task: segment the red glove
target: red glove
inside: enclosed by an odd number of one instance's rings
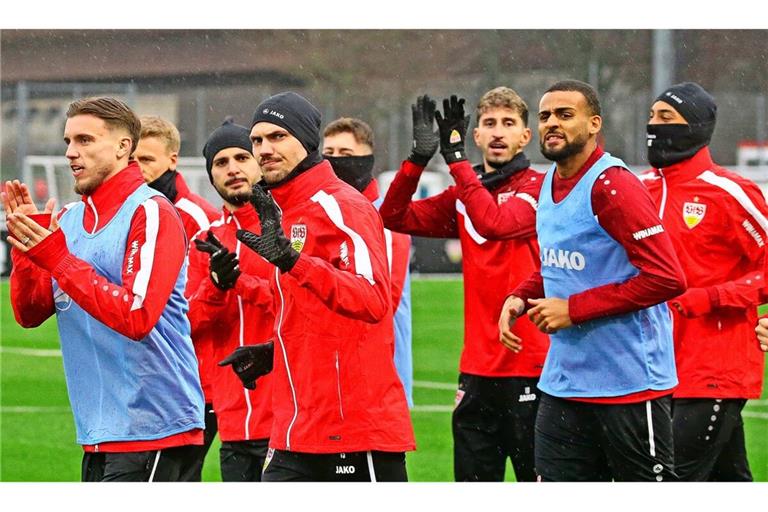
[[[690,288],[684,293],[668,302],[670,307],[674,308],[681,314],[686,317],[696,317],[706,314],[712,310],[712,304],[708,290],[704,288]]]

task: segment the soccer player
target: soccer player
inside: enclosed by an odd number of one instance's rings
[[[515,289],[503,305],[499,323],[502,343],[515,350],[522,340],[510,329],[525,310],[540,330],[550,334],[550,347],[538,386],[542,393],[536,421],[535,446],[536,473],[544,481],[675,480],[671,414],[671,393],[676,383],[670,316],[665,302],[685,290],[685,280],[670,239],[660,224],[654,205],[643,185],[620,160],[603,151],[596,142],[602,126],[600,103],[593,88],[585,83],[567,79],[550,86],[539,102],[538,125],[541,153],[554,164],[543,180],[537,213],[537,235],[541,253],[541,270]]]
[[[714,98],[696,82],[686,82],[671,86],[653,101],[647,130],[649,163],[654,167],[642,176],[658,208],[658,213],[680,259],[689,287],[686,292],[670,301],[673,316],[676,361],[680,383],[673,394],[675,466],[681,481],[751,481],[752,477],[747,458],[741,412],[748,399],[761,397],[765,356],[755,344],[753,330],[757,320],[757,310],[765,284],[764,264],[765,242],[768,238],[768,208],[762,193],[756,184],[714,163],[710,155],[709,144],[715,127],[717,107]]]
[[[267,190],[254,185],[251,200],[260,218],[261,234],[238,229],[237,238],[274,265],[271,280],[276,303],[275,358],[273,376],[273,426],[262,481],[406,481],[405,452],[416,448],[407,403],[393,363],[394,340],[391,304],[391,290],[382,221],[370,201],[335,176],[330,164],[320,155],[320,112],[298,93],[285,92],[266,99],[255,109],[250,136]]]
[[[378,185],[373,175],[374,157],[374,134],[369,125],[360,119],[352,118],[340,118],[326,125],[323,136],[323,155],[331,164],[337,176],[363,194],[378,208],[382,201],[379,195]],[[385,229],[385,236],[392,289],[392,306],[394,313],[395,345],[394,359],[398,375],[403,385],[409,406],[413,406],[412,391],[413,377],[410,275],[409,266],[411,242],[409,236]]]
[[[149,186],[165,195],[174,205],[182,220],[187,240],[191,240],[198,231],[209,228],[210,222],[219,218],[222,214],[204,199],[190,190],[182,175],[176,170],[180,145],[180,136],[177,128],[167,120],[156,116],[144,116],[140,118],[141,124],[140,138],[133,157],[138,163],[145,181]],[[198,360],[200,378],[205,400],[205,420],[204,443],[199,449],[198,474],[202,471],[204,460],[217,432],[217,420],[212,405],[210,382],[208,374],[215,363],[207,349],[208,345],[200,343],[193,337],[193,342]]]
[[[212,361],[223,361],[233,352],[256,351],[270,369],[272,364],[272,350],[251,345],[268,341],[272,336],[274,320],[273,299],[268,280],[274,268],[251,250],[242,251],[242,245],[235,237],[238,228],[260,231],[258,216],[250,203],[251,187],[260,180],[261,175],[257,161],[252,155],[248,129],[229,120],[209,135],[203,150],[210,181],[224,201],[223,215],[208,228],[197,233],[189,250],[189,274],[186,292],[190,305],[189,316],[194,344],[209,353]],[[260,378],[254,390],[251,380],[243,384],[229,368],[214,365],[209,368],[211,397],[219,424],[221,476],[223,481],[260,481],[272,420],[271,406],[272,376]]]
[[[134,156],[140,167],[145,181],[150,187],[164,194],[174,205],[181,217],[189,241],[200,229],[207,229],[211,222],[220,218],[221,212],[200,196],[192,192],[180,172],[176,170],[180,145],[180,136],[177,128],[167,120],[156,116],[144,116],[140,118],[142,124],[140,138]]]
[[[203,444],[203,401],[183,291],[186,278],[186,240],[181,221],[172,204],[161,194],[145,185],[138,164],[129,160],[139,139],[140,121],[122,101],[104,97],[78,100],[69,105],[63,134],[76,192],[82,195],[81,201],[67,205],[58,218],[34,220],[37,212],[25,185],[7,182],[3,196],[14,259],[10,297],[17,322],[24,327],[35,327],[56,313],[67,386],[74,416],[78,443],[83,446],[82,481],[194,481],[197,446]]]
[[[528,321],[517,324],[514,331],[525,341],[525,348],[511,351],[498,343],[498,309],[509,290],[538,269],[538,248],[535,238],[535,216],[542,175],[531,169],[523,150],[532,136],[527,126],[528,106],[511,88],[499,87],[489,91],[480,99],[476,110],[478,123],[473,132],[474,141],[483,153],[483,162],[473,169],[466,158],[464,149],[469,117],[464,115],[463,100],[444,101],[444,115],[439,122],[439,133],[434,130],[435,104],[428,96],[419,97],[413,108],[413,152],[402,165],[387,193],[380,210],[386,226],[393,230],[421,236],[457,238],[461,241],[463,259],[465,326],[458,387],[452,421],[454,448],[454,476],[457,481],[503,481],[507,457],[511,459],[517,481],[535,480],[533,430],[539,398],[536,387],[548,345],[547,337]],[[421,173],[439,146],[457,184],[431,198],[412,201]]]

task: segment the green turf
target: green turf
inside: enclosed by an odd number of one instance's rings
[[[4,351],[0,355],[0,481],[78,481],[82,451],[76,444],[72,417],[69,408],[60,357],[39,357]],[[414,376],[416,381],[427,381],[455,385],[462,337],[462,290],[460,281],[415,280],[412,284],[414,332]],[[415,410],[412,414],[418,450],[407,455],[408,474],[413,482],[452,481],[452,449],[450,412],[431,412]],[[40,349],[57,349],[58,345],[55,322],[50,320],[37,329],[23,330],[15,322],[8,304],[8,285],[4,281],[0,286],[0,344],[6,349],[22,347]],[[764,417],[745,417],[747,445],[752,470],[756,481],[768,482],[768,406],[749,403],[744,414],[758,414]],[[453,388],[434,389],[417,386],[413,394],[416,405],[452,406],[455,392]],[[217,440],[208,455],[203,471],[203,481],[220,481]],[[513,480],[512,472],[508,465],[507,480]],[[32,412],[21,407],[41,408]]]

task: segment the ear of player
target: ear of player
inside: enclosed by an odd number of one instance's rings
[[[231,253],[218,239],[211,231],[208,231],[207,238],[205,241],[197,239],[194,241],[197,249],[211,255],[209,265],[210,275],[213,282],[220,290],[228,290],[234,286],[241,273],[239,266],[239,261],[235,253]]]
[[[279,268],[283,272],[288,272],[295,264],[299,257],[299,253],[291,247],[290,242],[283,232],[281,225],[281,212],[270,194],[258,185],[253,185],[250,201],[254,207],[260,219],[262,234],[258,235],[248,230],[237,230],[236,237],[247,247],[256,252],[265,259]]]
[[[465,99],[453,95],[448,99],[443,99],[443,115],[438,110],[435,114],[435,118],[439,129],[440,145],[440,149],[445,161],[449,164],[466,159],[465,142],[470,120],[470,115],[465,115],[464,108]]]
[[[223,366],[231,365],[233,370],[242,382],[244,387],[252,390],[256,388],[256,380],[260,377],[265,375],[271,372],[273,368],[274,346],[273,340],[268,342],[254,345],[248,345],[240,346],[224,359],[217,364]]]

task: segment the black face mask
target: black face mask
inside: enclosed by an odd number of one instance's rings
[[[348,156],[340,157],[324,156],[330,163],[336,175],[342,180],[352,186],[362,193],[373,179],[374,155],[366,155],[364,156]]]
[[[172,202],[175,203],[177,194],[176,185],[176,177],[177,171],[173,170],[168,170],[159,177],[147,185],[163,194]]]
[[[710,143],[715,123],[713,122],[695,123],[687,125],[679,124],[647,124],[647,141],[648,145],[647,152],[649,163],[656,168],[664,168],[692,157],[702,148]]]

